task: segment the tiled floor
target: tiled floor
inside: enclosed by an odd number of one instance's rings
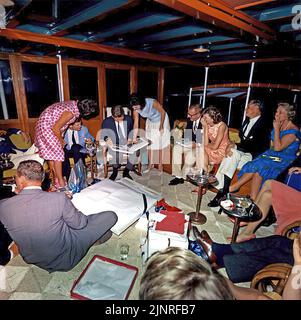
[[[68,272],[55,272],[51,274],[35,266],[26,264],[23,260],[20,255],[11,260],[9,264],[0,271],[0,279],[2,274],[2,280],[4,273],[6,280],[5,289],[1,291],[0,285],[0,299],[8,299],[15,300],[19,299],[42,300],[47,300],[70,299],[70,290],[74,282],[94,255],[100,255],[120,261],[119,252],[119,247],[121,243],[125,242],[130,245],[130,251],[126,263],[136,266],[139,270],[139,274],[129,298],[130,299],[137,299],[138,297],[140,278],[143,270],[140,247],[140,240],[144,233],[137,229],[134,224],[119,236],[113,235],[111,239],[104,244],[91,247],[88,253],[76,267]],[[189,182],[176,186],[168,186],[171,176],[165,173],[161,173],[154,168],[152,171],[138,178],[134,173],[132,176],[136,181],[149,187],[161,193],[167,202],[172,205],[180,207],[187,213],[195,209],[197,195],[190,192],[194,187]],[[227,236],[231,236],[233,225],[224,215],[220,215],[215,211],[211,211],[207,204],[209,200],[213,198],[214,194],[209,191],[203,196],[202,211],[207,216],[207,222],[199,229],[206,229],[214,241],[223,243],[227,243]],[[257,233],[258,238],[259,237],[273,234],[274,226],[260,228]],[[250,283],[243,283],[242,286],[248,286]],[[225,275],[225,269],[219,269]]]

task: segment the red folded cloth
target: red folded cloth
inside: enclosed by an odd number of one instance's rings
[[[182,214],[177,212],[161,210],[160,213],[166,215],[166,219],[165,217],[161,222],[157,222],[156,227],[155,229],[159,231],[165,231],[172,232],[180,234],[183,234],[184,232],[185,216]]]
[[[165,199],[164,198],[158,201],[157,202],[156,207],[160,207],[160,206],[164,207],[163,211],[165,209],[167,211],[181,212],[182,214],[183,210],[178,208],[174,206],[172,206],[165,202]]]

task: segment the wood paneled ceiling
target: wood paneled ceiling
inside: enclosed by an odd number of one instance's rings
[[[199,66],[234,61],[270,58],[296,58],[300,57],[301,39],[300,27],[291,23],[294,17],[294,6],[298,5],[299,1],[267,0],[206,0],[74,0],[11,0],[15,5],[6,5],[6,29],[0,29],[0,51],[52,56],[59,52],[66,57],[81,58],[84,53],[85,59],[101,57],[123,60],[131,59],[141,63],[145,61],[155,61],[164,65],[186,65]],[[194,52],[201,45],[203,52]]]

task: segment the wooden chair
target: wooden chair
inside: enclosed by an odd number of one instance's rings
[[[104,178],[107,178],[108,176],[109,171],[113,169],[112,165],[109,163],[110,159],[110,155],[108,152],[108,147],[101,142],[100,140],[101,130],[99,130],[96,135],[96,140],[99,144],[99,150],[100,150],[97,156],[97,163],[99,164],[103,164],[104,172]],[[137,162],[134,167],[135,167],[135,172],[139,175],[141,175],[141,163],[140,154],[137,159]],[[128,158],[128,154],[124,154],[123,157],[122,161],[121,166],[118,170],[123,170],[127,163]],[[106,107],[104,110],[104,118],[111,116],[111,107]],[[123,107],[125,115],[131,115],[131,110],[127,107]]]
[[[110,156],[108,152],[108,148],[107,147],[103,147],[102,153],[103,157],[104,173],[104,178],[107,178],[110,170],[112,171],[113,170],[113,166],[109,163],[110,159]],[[141,175],[141,165],[140,154],[137,158],[137,162],[134,166],[135,172],[136,174]],[[128,155],[126,154],[124,154],[120,168],[117,170],[123,170],[126,165],[127,165]]]
[[[264,293],[268,293],[272,292],[276,294],[276,300],[278,294],[281,298],[281,296],[289,276],[291,272],[292,266],[288,264],[284,263],[275,263],[267,266],[258,272],[256,274],[252,280],[251,284],[251,288],[255,288]],[[294,238],[298,236],[298,230],[297,232],[298,227],[301,227],[301,219],[289,225],[283,230],[281,235],[293,240]],[[274,297],[272,294],[271,296],[273,299]]]

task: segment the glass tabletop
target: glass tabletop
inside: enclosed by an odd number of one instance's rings
[[[211,174],[210,174],[190,173],[188,174],[187,175],[187,181],[197,186],[206,186],[206,185],[215,183],[217,180],[215,176]]]
[[[231,194],[228,194],[228,195],[222,198],[220,202],[220,206],[223,211],[229,216],[238,218],[243,221],[249,222],[258,220],[262,217],[262,213],[258,206],[254,203],[254,201],[248,197]]]

